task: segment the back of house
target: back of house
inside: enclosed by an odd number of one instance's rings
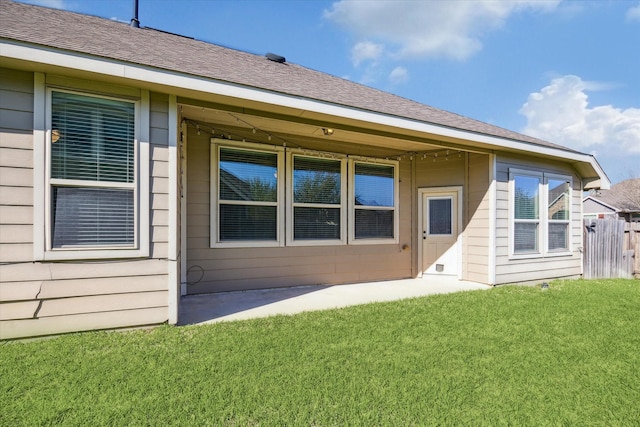
[[[581,276],[582,190],[608,187],[609,181],[594,157],[303,67],[276,55],[255,55],[168,33],[86,15],[0,0],[0,339],[178,322],[181,295],[316,284],[339,284],[419,277],[430,282],[446,276],[493,285]]]

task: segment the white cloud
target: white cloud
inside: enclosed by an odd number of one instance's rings
[[[479,38],[488,31],[500,27],[514,13],[525,10],[553,10],[561,0],[512,0],[506,1],[484,0],[432,1],[381,0],[368,1],[340,0],[324,13],[325,17],[353,32],[362,40],[375,40],[393,45],[395,55],[402,57],[442,56],[463,60],[483,48]]]
[[[528,120],[523,133],[582,151],[591,151],[627,153],[640,153],[640,108],[632,108],[622,109],[609,105],[590,107],[586,91],[606,86],[583,81],[579,76],[566,75],[555,79],[539,92],[531,93],[520,111]]]
[[[408,71],[403,67],[399,66],[395,68],[394,68],[389,75],[389,80],[390,80],[392,84],[399,84],[407,82],[409,78]]]
[[[629,21],[636,21],[640,22],[640,3],[639,1],[638,5],[629,9],[626,14],[626,19]]]
[[[384,49],[382,45],[371,42],[366,41],[357,43],[352,49],[352,59],[354,66],[358,66],[362,62],[366,60],[371,60],[375,61],[380,58],[382,54]]]

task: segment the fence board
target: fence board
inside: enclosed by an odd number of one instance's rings
[[[583,230],[584,235],[583,274],[584,278],[632,278],[638,264],[637,235],[636,225],[630,224],[620,219],[585,219]]]

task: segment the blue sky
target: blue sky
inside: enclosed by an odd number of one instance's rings
[[[489,1],[484,0],[424,1],[344,0],[340,1],[302,0],[139,0],[139,17],[141,24],[256,54],[272,52],[285,56],[288,61],[394,93],[426,104],[530,135],[595,155],[613,182],[640,175],[640,0],[582,1],[553,0]],[[134,0],[22,0],[27,2],[130,22]]]

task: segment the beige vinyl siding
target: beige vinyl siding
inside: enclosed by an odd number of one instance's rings
[[[580,179],[569,165],[565,163],[514,156],[499,155],[497,159],[496,181],[496,203],[497,207],[496,220],[496,284],[501,284],[523,282],[533,282],[563,277],[575,277],[581,275],[581,256],[580,249],[582,242],[581,203],[582,195]],[[511,259],[509,255],[509,183],[509,168],[528,169],[533,171],[571,176],[573,181],[571,208],[571,255],[551,256],[541,256],[532,258],[516,259]]]
[[[490,203],[489,199],[490,177],[489,173],[490,163],[488,155],[469,153],[468,159],[465,200],[465,222],[463,246],[463,279],[484,283],[489,283],[489,265]]]
[[[168,95],[152,93],[150,97],[150,138],[152,143],[150,149],[150,180],[151,201],[150,236],[151,242],[150,253],[152,258],[168,258],[168,223],[169,201],[168,191],[169,187],[169,167],[168,128]]]
[[[151,94],[150,140],[150,188],[151,194],[150,207],[150,238],[152,242],[151,259],[44,262],[33,262],[34,199],[33,140],[33,107],[34,75],[28,72],[0,69],[0,223],[0,339],[7,339],[63,333],[75,331],[148,325],[161,323],[167,320],[168,285],[166,260],[168,235],[168,167],[167,138],[168,132],[167,95]],[[81,89],[128,95],[140,91],[55,76],[47,76],[47,82],[73,89]]]
[[[210,248],[210,187],[209,182],[210,136],[203,132],[200,136],[189,126],[188,131],[187,204],[187,294],[318,284],[339,284],[411,277],[412,251],[400,251],[403,245],[411,246],[412,197],[411,192],[411,166],[408,160],[401,162],[399,171],[400,177],[399,244],[365,245],[306,246],[266,248]]]
[[[33,152],[32,148],[33,106],[33,96],[34,86],[32,73],[6,69],[0,69],[0,262],[21,262],[30,260],[33,252],[33,229],[31,225],[33,220]]]

